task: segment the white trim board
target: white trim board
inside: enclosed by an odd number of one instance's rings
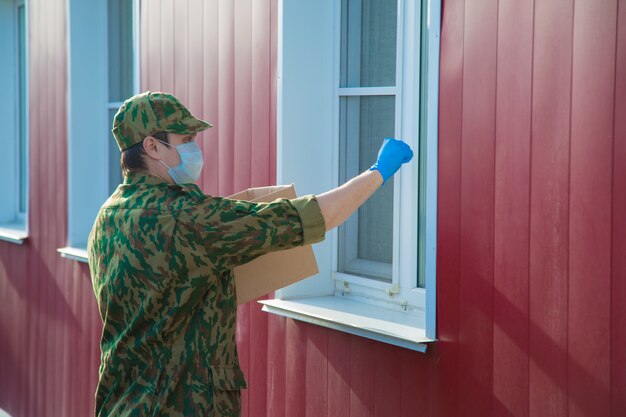
[[[56,250],[62,255],[60,256],[73,260],[85,263],[88,263],[88,253],[86,249],[82,248],[67,247],[63,247]]]
[[[28,234],[20,224],[18,228],[11,228],[10,225],[3,224],[0,228],[0,239],[7,242],[19,244],[23,244],[26,239],[28,238]]]
[[[423,321],[419,317],[395,312],[353,301],[340,299],[334,296],[327,296],[293,300],[264,300],[258,301],[264,305],[263,310],[268,312],[333,329],[384,342],[417,351],[425,352],[427,348],[426,344],[434,341],[426,336]]]

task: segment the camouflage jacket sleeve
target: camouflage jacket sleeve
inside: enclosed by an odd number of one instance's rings
[[[281,198],[269,203],[258,203],[215,196],[213,204],[195,206],[191,213],[189,220],[201,236],[214,263],[225,268],[229,268],[249,262],[266,253],[314,243],[324,240],[326,227],[316,196],[311,194],[292,199]]]

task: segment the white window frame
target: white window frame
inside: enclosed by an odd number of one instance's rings
[[[109,99],[108,78],[108,22],[106,1],[87,2],[80,0],[68,0],[68,154],[68,234],[66,246],[58,249],[61,256],[87,263],[87,238],[99,209],[109,196],[109,143],[112,139],[111,128],[108,118],[109,109],[122,103],[111,103]],[[139,91],[139,18],[139,0],[127,0],[133,2],[134,94]]]
[[[338,247],[339,243],[338,232],[333,233],[334,246],[333,251],[333,269],[336,291],[345,293],[345,288],[350,288],[351,298],[359,298],[364,302],[370,302],[399,310],[424,308],[424,290],[417,287],[417,264],[411,254],[414,245],[410,242],[417,242],[416,222],[417,204],[410,204],[417,201],[418,176],[417,161],[409,165],[404,167],[394,179],[393,240],[392,273],[392,283],[388,283],[351,274],[338,272]],[[335,34],[335,85],[336,93],[334,121],[335,142],[339,143],[339,102],[341,97],[393,96],[395,104],[395,137],[400,137],[414,149],[418,149],[417,135],[410,135],[411,129],[401,125],[403,120],[411,119],[410,114],[419,114],[419,102],[403,104],[403,72],[412,72],[412,67],[409,62],[404,68],[405,55],[404,40],[414,29],[413,23],[404,12],[404,1],[398,0],[398,20],[397,29],[395,86],[349,88],[339,87],[340,67],[340,33]],[[335,151],[333,164],[334,170],[334,182],[339,186],[339,156]],[[357,259],[360,268],[379,268],[379,264],[371,261]],[[338,9],[335,15],[335,27],[339,29],[341,25],[340,13]],[[357,211],[351,220],[359,219]],[[405,19],[409,20],[405,34]],[[400,258],[412,262],[400,262]],[[401,223],[408,227],[400,228]],[[342,1],[337,1],[338,8]]]
[[[8,143],[3,142],[3,150],[0,154],[0,193],[4,198],[0,199],[0,240],[21,244],[28,238],[29,172],[28,154],[29,146],[29,123],[28,119],[29,97],[29,60],[28,56],[29,44],[28,30],[29,26],[28,11],[28,2],[24,0],[1,0],[0,5],[0,49],[10,52],[0,64],[0,89],[5,95],[0,103],[0,122],[5,129],[4,138],[8,139]],[[26,160],[25,179],[25,193],[26,207],[24,212],[20,210],[21,189],[20,184],[21,177],[20,160],[20,116],[19,65],[18,61],[20,57],[19,40],[18,10],[20,6],[24,6],[25,20],[25,96],[24,96],[26,112],[25,117]]]
[[[436,272],[435,268],[437,181],[437,124],[440,12],[440,0],[426,0],[428,7],[427,24],[428,62],[424,119],[426,123],[426,137],[419,144],[420,82],[419,72],[420,66],[420,41],[421,2],[417,0],[398,0],[398,61],[395,87],[363,88],[339,88],[339,59],[340,1],[298,4],[290,0],[279,1],[279,50],[277,183],[296,183],[298,194],[318,194],[338,186],[339,95],[396,95],[396,133],[416,151],[414,161],[404,166],[394,178],[394,251],[391,283],[337,272],[338,228],[329,232],[325,241],[313,246],[320,270],[317,275],[275,292],[276,299],[264,301],[264,310],[421,351],[426,349],[426,343],[436,339]],[[421,209],[423,226],[418,230],[418,201],[421,181],[424,200]],[[424,275],[424,288],[417,287],[418,272]],[[418,257],[424,260],[418,266]]]

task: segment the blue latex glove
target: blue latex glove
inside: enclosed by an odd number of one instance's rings
[[[381,174],[383,178],[383,184],[398,171],[402,164],[409,162],[413,156],[413,152],[410,147],[410,146],[401,140],[397,140],[393,138],[385,138],[381,147],[378,153],[377,162],[371,166],[369,170],[378,170]]]

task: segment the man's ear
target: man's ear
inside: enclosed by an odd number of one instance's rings
[[[158,142],[155,138],[151,136],[147,136],[142,143],[143,148],[147,156],[153,159],[157,160],[161,159],[161,156],[159,150]]]

